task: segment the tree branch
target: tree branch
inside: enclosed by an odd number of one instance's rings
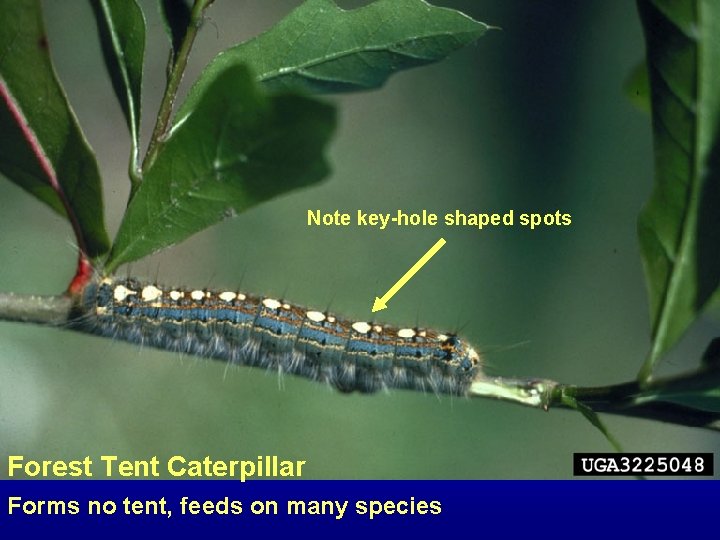
[[[657,400],[651,397],[655,394],[670,395],[674,392],[685,392],[689,389],[712,386],[715,380],[720,377],[720,371],[711,365],[694,372],[675,377],[658,380],[646,388],[635,381],[603,387],[581,387],[563,384],[545,379],[522,379],[487,376],[482,374],[472,383],[468,391],[468,397],[497,399],[527,406],[547,410],[554,408],[573,409],[568,404],[568,398],[572,398],[595,412],[649,419],[682,425],[720,431],[720,413]],[[52,326],[64,326],[77,331],[84,331],[82,326],[68,325],[76,314],[73,310],[76,306],[72,295],[43,296],[0,293],[0,320],[14,321]]]
[[[73,302],[70,296],[64,295],[53,296],[19,295],[11,293],[0,293],[0,320],[23,322],[54,326],[60,326],[66,324],[70,318],[73,306]]]

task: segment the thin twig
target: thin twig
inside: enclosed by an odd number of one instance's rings
[[[71,297],[66,295],[48,296],[26,295],[18,295],[11,293],[0,293],[0,320],[14,321],[54,326],[61,326],[68,322],[71,316],[73,305]]]
[[[650,419],[682,425],[720,431],[720,413],[700,410],[675,403],[659,401],[652,395],[664,393],[668,395],[705,387],[720,376],[717,368],[707,367],[695,372],[655,381],[648,387],[643,387],[636,381],[601,387],[580,387],[561,384],[547,379],[524,379],[497,377],[482,375],[472,382],[468,392],[468,397],[497,399],[540,409],[561,408],[570,409],[568,397],[595,412]],[[73,320],[75,304],[72,295],[43,296],[0,293],[0,320],[13,321],[63,327],[83,331],[83,326],[67,325]]]
[[[168,77],[166,88],[163,96],[156,121],[145,157],[142,164],[142,171],[145,172],[151,166],[163,144],[169,125],[178,89],[184,73],[192,46],[203,19],[203,12],[214,0],[196,0],[192,9],[189,24],[180,48],[174,58],[174,63]]]
[[[472,382],[471,386],[468,392],[469,397],[477,397],[497,399],[537,408],[548,409],[551,404],[554,389],[560,385],[556,381],[541,379],[521,379],[498,377],[489,377],[484,376]]]

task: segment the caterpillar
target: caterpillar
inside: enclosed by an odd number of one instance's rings
[[[70,325],[76,330],[171,351],[227,361],[232,364],[260,367],[328,383],[342,392],[370,393],[389,388],[428,390],[441,394],[465,395],[473,380],[481,374],[480,355],[464,341],[454,334],[419,328],[400,328],[376,323],[347,320],[327,312],[308,309],[280,300],[237,292],[194,289],[167,288],[132,278],[99,277],[90,281],[78,295]]]

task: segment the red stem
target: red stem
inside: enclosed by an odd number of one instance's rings
[[[86,245],[79,222],[59,182],[54,166],[44,151],[41,144],[17,102],[12,95],[3,78],[0,76],[0,93],[8,109],[22,132],[24,137],[46,176],[51,187],[56,193],[67,215],[75,235],[78,247],[78,263],[76,273],[68,289],[70,293],[78,292],[92,278],[92,267],[88,258]]]

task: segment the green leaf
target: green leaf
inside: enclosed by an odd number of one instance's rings
[[[639,0],[638,4],[646,37],[648,70],[650,77],[655,157],[655,183],[653,192],[639,218],[638,229],[649,295],[652,326],[652,349],[638,377],[647,383],[657,360],[673,346],[696,318],[720,283],[720,133],[720,3],[715,0],[697,0],[681,2],[665,0]]]
[[[170,40],[171,51],[170,52],[170,66],[174,65],[174,59],[177,52],[181,46],[191,20],[191,5],[185,0],[160,0],[159,3],[161,15],[166,32]]]
[[[119,265],[142,257],[161,248],[180,241],[207,227],[263,201],[291,190],[319,182],[329,171],[322,153],[335,128],[335,113],[331,106],[310,98],[292,95],[267,96],[257,87],[249,70],[243,66],[233,66],[215,78],[192,112],[174,126],[130,204],[119,231],[106,270],[111,271]]]
[[[720,369],[705,369],[697,372],[692,376],[686,377],[659,387],[650,389],[637,396],[633,401],[633,405],[641,405],[657,401],[677,404],[688,408],[715,413],[720,413]]]
[[[561,402],[567,406],[579,412],[597,429],[601,432],[616,451],[622,453],[623,450],[619,442],[610,432],[602,422],[596,413],[589,407],[572,396],[563,392],[561,396]]]
[[[650,90],[648,72],[646,63],[642,61],[632,69],[624,84],[623,89],[630,102],[638,109],[647,113],[651,113]]]
[[[720,413],[720,385],[691,392],[660,393],[646,396],[646,398],[652,398],[653,400],[674,403],[695,409],[711,412]],[[637,402],[642,403],[643,399]]]
[[[701,364],[704,368],[720,370],[720,337],[715,337],[708,346],[701,359]]]
[[[145,20],[141,9],[135,0],[93,0],[92,4],[96,18],[105,61],[110,75],[114,90],[120,103],[131,134],[131,178],[135,178],[138,166],[141,106],[142,72],[145,43]]]
[[[80,129],[54,72],[50,59],[47,39],[42,21],[40,2],[36,0],[18,1],[0,0],[0,11],[4,20],[0,27],[0,172],[8,178],[70,220],[81,248],[92,258],[107,253],[109,242],[104,225],[100,176],[94,156]]]
[[[260,81],[271,90],[301,90],[312,93],[346,92],[378,88],[395,72],[441,60],[453,51],[473,42],[487,31],[488,26],[453,10],[431,6],[422,0],[379,0],[359,9],[348,11],[341,9],[331,0],[307,0],[276,25],[260,36],[222,52],[207,66],[191,91],[178,117],[190,111],[213,79],[227,67],[244,63],[250,65]]]

